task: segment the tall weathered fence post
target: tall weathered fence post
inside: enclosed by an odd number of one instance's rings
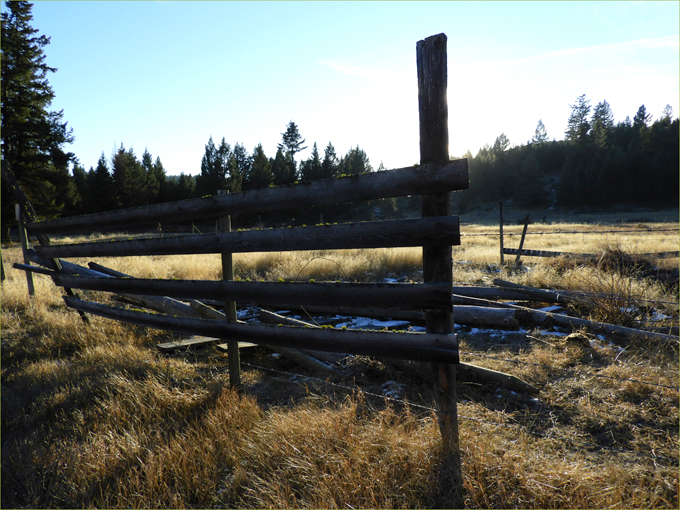
[[[503,248],[504,250],[503,227],[503,204],[501,200],[499,203],[500,220],[499,223],[499,228],[500,250],[500,265],[504,264],[504,253]]]
[[[228,339],[228,356],[230,380],[230,384],[233,388],[237,388],[241,385],[240,372],[240,355],[238,343],[238,339]],[[221,256],[223,275],[223,280],[228,280],[230,281],[234,279],[233,266],[233,256],[231,252],[223,252]],[[225,300],[225,314],[228,321],[236,323],[237,319],[235,301]],[[218,224],[218,228],[219,232],[231,232],[231,216],[219,217]],[[219,190],[217,194],[222,195],[229,193],[224,190]]]
[[[18,225],[20,239],[24,261],[24,264],[30,265],[30,261],[28,257],[28,235],[25,228],[22,210],[20,204],[15,204],[15,214]],[[35,295],[33,276],[30,271],[26,271],[26,275],[29,295],[31,296]]]
[[[449,161],[447,85],[447,38],[445,34],[439,34],[417,42],[417,63],[421,164],[441,164]],[[443,473],[446,479],[442,481],[452,490],[443,503],[448,507],[459,508],[463,506],[457,407],[456,371],[454,364],[432,363],[434,386],[438,409],[438,418],[445,456]],[[425,283],[442,282],[452,286],[452,246],[423,247],[423,274]],[[451,192],[422,195],[421,209],[423,217],[436,216],[447,216],[451,214]],[[453,334],[453,310],[426,313],[426,329],[428,333],[438,333]]]

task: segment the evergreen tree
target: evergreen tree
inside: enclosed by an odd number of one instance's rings
[[[157,157],[154,163],[151,168],[151,175],[153,175],[153,179],[158,183],[158,189],[157,193],[155,197],[155,202],[158,203],[168,201],[167,194],[168,187],[167,180],[167,176],[165,170],[159,157]]]
[[[245,148],[242,144],[237,143],[234,148],[229,161],[228,174],[228,189],[232,192],[236,192],[241,191],[244,177],[250,173],[251,169],[252,161],[250,156]]]
[[[532,139],[532,143],[543,144],[549,140],[545,126],[541,119],[539,119],[537,126],[535,130],[535,133]]]
[[[290,156],[285,156],[281,148],[278,148],[276,155],[272,163],[272,167],[273,181],[276,186],[292,184],[296,179],[296,175],[294,163]]]
[[[672,120],[673,114],[673,110],[670,104],[667,104],[664,108],[662,112],[662,115],[661,120],[667,121],[670,123]]]
[[[590,124],[588,120],[590,112],[590,101],[587,99],[585,93],[577,98],[576,104],[571,105],[571,113],[568,120],[568,126],[565,135],[566,140],[576,143],[585,143],[587,139],[590,129]]]
[[[116,206],[114,198],[114,185],[113,178],[108,168],[106,159],[103,152],[98,161],[97,167],[94,171],[91,169],[88,174],[88,188],[89,192],[85,199],[85,206],[88,212],[99,212],[114,209]]]
[[[218,151],[211,136],[205,147],[205,151],[201,163],[201,172],[196,179],[196,191],[200,196],[215,195],[218,190],[228,190],[227,175],[229,160],[231,153],[231,148],[223,138]]]
[[[141,163],[137,158],[132,148],[126,151],[122,143],[112,161],[115,198],[116,207],[133,207],[143,205],[147,203],[146,182],[146,174],[144,168]]]
[[[160,184],[154,171],[153,158],[146,147],[142,157],[141,162],[145,175],[145,203],[150,204],[155,203],[159,192]]]
[[[497,155],[507,150],[510,145],[510,141],[504,133],[501,133],[496,139],[492,149],[493,153]]]
[[[324,151],[324,158],[321,164],[321,178],[329,178],[336,177],[338,173],[338,169],[339,163],[337,155],[334,147],[330,141]]]
[[[68,183],[70,179],[68,167],[75,154],[64,151],[64,145],[74,141],[72,131],[63,120],[63,111],[55,112],[47,111],[55,96],[46,75],[57,70],[46,65],[43,49],[51,39],[31,27],[32,15],[32,4],[24,1],[7,2],[1,16],[2,26],[1,46],[2,51],[1,72],[1,137],[3,158],[13,172],[38,214],[43,217],[52,217],[59,214],[70,194]],[[14,217],[13,209],[14,199],[12,192],[7,184],[2,185],[2,211],[3,237],[7,236],[7,230]]]
[[[295,154],[307,148],[304,144],[306,140],[302,138],[299,132],[298,126],[291,120],[287,126],[286,132],[282,133],[282,142],[276,147],[281,150],[288,161],[292,165],[293,173],[297,173],[297,166],[295,160]],[[291,182],[295,182],[296,175],[294,175]],[[289,168],[287,172],[291,172]]]
[[[273,182],[272,169],[272,164],[265,154],[262,145],[258,144],[255,148],[252,155],[252,164],[249,172],[243,182],[243,189],[253,189],[267,187]]]
[[[633,126],[638,130],[643,127],[647,127],[652,118],[652,115],[647,113],[644,105],[641,105],[638,110],[633,120]]]
[[[357,145],[355,148],[351,148],[345,156],[340,160],[340,173],[347,175],[357,175],[368,172],[372,172],[373,170],[368,157],[366,153]]]
[[[610,132],[614,126],[614,117],[609,104],[605,99],[603,102],[597,104],[594,109],[591,122],[592,128],[591,134],[595,145],[602,148],[607,146]]]
[[[322,178],[322,163],[316,142],[315,142],[312,149],[312,153],[308,159],[301,165],[300,175],[301,181],[313,181]]]

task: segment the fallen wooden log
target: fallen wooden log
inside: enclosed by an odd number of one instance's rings
[[[528,297],[541,301],[550,302],[565,303],[576,300],[567,293],[563,293],[554,291],[550,291],[526,286],[510,282],[500,279],[494,279],[493,283],[498,286],[503,288],[512,289]]]
[[[455,323],[465,325],[479,327],[488,327],[511,328],[517,327],[519,322],[513,309],[500,307],[494,308],[488,306],[457,305],[453,307]],[[362,308],[338,306],[333,308],[317,306],[306,306],[304,307],[291,307],[292,310],[300,311],[315,315],[336,315],[358,317],[381,318],[389,318],[395,320],[403,320],[411,322],[425,322],[425,312],[375,308]]]
[[[459,363],[457,366],[457,378],[459,382],[475,382],[483,384],[490,383],[496,386],[501,386],[513,391],[531,394],[536,394],[540,392],[538,388],[513,375],[466,363]],[[432,374],[427,365],[421,362],[397,360],[389,360],[388,363],[394,366],[398,369],[406,373],[417,376],[430,382],[432,381]]]
[[[428,333],[391,333],[367,331],[302,328],[282,326],[249,325],[220,321],[177,317],[133,311],[85,301],[63,296],[66,305],[77,310],[141,326],[174,331],[187,334],[200,334],[212,337],[237,338],[263,345],[317,350],[393,358],[456,364],[459,360],[457,341],[455,335]]]
[[[291,348],[266,346],[272,350],[311,370],[331,374],[336,373],[336,370],[309,355]],[[226,320],[226,315],[196,300],[190,300],[188,306],[199,317],[216,320]],[[114,277],[129,278],[129,276],[125,274],[95,263],[89,263],[90,266]],[[200,339],[195,339],[186,345],[197,345],[201,343],[214,343],[221,342],[221,339],[204,337],[200,337]],[[168,343],[164,344],[159,344],[158,348],[162,350],[167,349],[174,349],[186,346],[181,343]],[[239,342],[239,348],[248,345],[255,345],[245,342]],[[181,313],[177,313],[172,315],[188,316]],[[236,321],[242,324],[244,322]]]
[[[132,294],[125,294],[121,293],[120,295],[126,298],[131,299],[141,304],[145,307],[153,310],[174,315],[197,318],[201,316],[195,312],[187,305],[177,300],[166,297],[151,296]],[[88,268],[69,262],[59,259],[57,259],[61,267],[61,273],[101,278],[114,278],[114,276],[106,273]],[[50,262],[29,249],[29,256],[31,261],[48,268],[53,267]],[[59,277],[58,273],[53,273],[53,279]]]

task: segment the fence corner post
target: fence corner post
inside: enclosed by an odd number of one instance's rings
[[[21,210],[21,206],[19,204],[15,204],[15,214],[18,225],[20,239],[24,262],[26,264],[31,266],[28,254],[28,235],[24,223],[23,214]],[[35,294],[32,271],[25,271],[27,280],[28,292],[30,296],[34,296]]]
[[[238,339],[229,339],[227,343],[228,345],[228,356],[230,380],[230,386],[236,389],[240,388],[241,384],[240,363],[240,354],[239,350]],[[233,257],[231,252],[222,252],[221,256],[223,276],[223,280],[233,280],[234,276],[233,269]],[[227,298],[225,301],[225,315],[228,322],[237,322],[236,307],[236,303]],[[219,232],[231,232],[231,216],[225,216],[218,219],[218,228]],[[218,196],[228,193],[228,191],[222,190],[217,191]]]
[[[420,147],[420,164],[446,164],[449,160],[448,109],[447,100],[447,38],[445,34],[438,34],[419,41],[416,48],[417,58]],[[459,441],[457,409],[456,366],[451,364],[432,363],[434,386],[438,418],[444,456],[440,476],[440,485],[442,489],[442,508],[462,508],[464,503]],[[443,282],[452,287],[452,246],[423,246],[423,279],[425,283]],[[421,196],[422,217],[451,215],[451,192]],[[449,309],[426,313],[426,329],[428,333],[453,334],[453,307]]]

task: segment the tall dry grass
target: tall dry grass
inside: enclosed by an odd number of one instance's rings
[[[211,508],[223,507],[274,508],[425,508],[446,505],[446,481],[442,481],[440,442],[430,387],[374,360],[356,360],[348,366],[350,379],[313,380],[298,368],[259,352],[244,356],[243,393],[230,390],[226,356],[210,348],[164,355],[154,348],[167,334],[92,317],[89,327],[63,305],[61,294],[48,277],[35,276],[37,296],[28,298],[24,274],[10,268],[21,256],[17,247],[2,249],[8,279],[2,285],[2,507]],[[570,338],[539,330],[512,334],[502,341],[488,333],[472,334],[463,330],[459,334],[463,361],[512,373],[542,389],[537,398],[483,385],[460,384],[460,433],[466,507],[480,508],[678,508],[678,469],[678,427],[678,348],[660,342],[632,341],[623,349],[582,331]],[[489,283],[495,276],[539,287],[612,292],[678,302],[676,297],[658,283],[599,267],[528,258],[523,272],[498,265],[498,238],[463,237],[464,244],[454,250],[454,276],[456,283]],[[418,281],[421,268],[420,249],[235,255],[237,277],[255,279],[370,281],[401,274]],[[214,279],[222,276],[218,255],[101,259],[97,262],[139,277]],[[372,396],[388,378],[404,385],[411,407]],[[672,250],[672,240],[620,240],[608,246],[635,247],[638,253]],[[566,239],[545,247],[530,238],[526,248],[577,250]],[[598,242],[584,237],[577,251],[594,251]],[[463,233],[483,232],[482,227],[463,226]],[[677,322],[677,305],[666,310]],[[365,388],[363,392],[352,386],[351,376]],[[291,381],[291,372],[303,374]]]

